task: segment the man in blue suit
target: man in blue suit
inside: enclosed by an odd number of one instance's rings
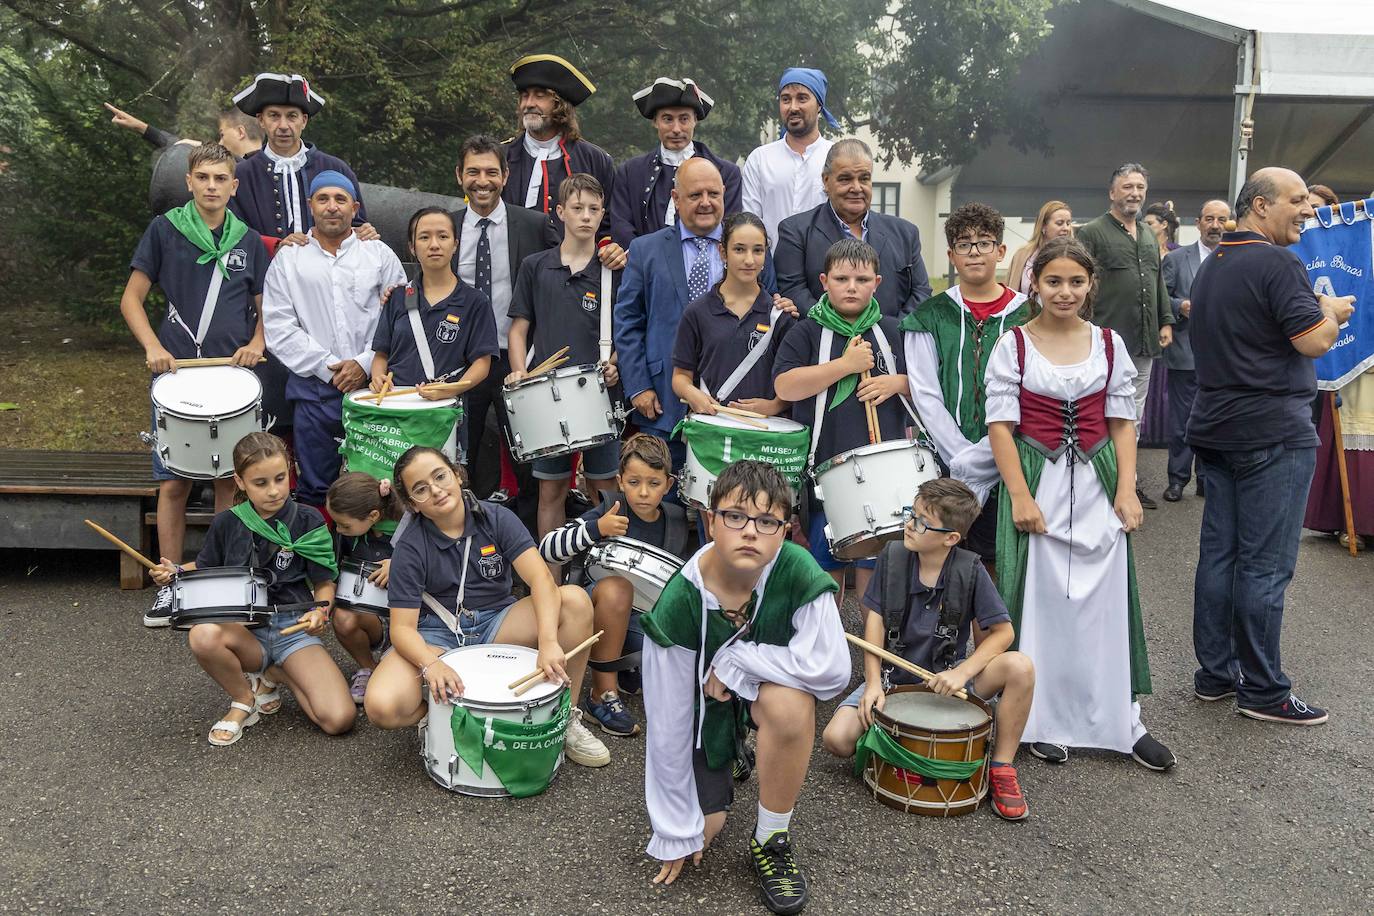
[[[636,239],[630,245],[628,263],[622,277],[614,309],[614,338],[622,384],[634,408],[631,420],[643,431],[668,439],[686,408],[671,391],[671,354],[680,319],[686,305],[706,292],[723,277],[724,263],[720,246],[725,194],[721,173],[711,161],[695,156],[677,168],[672,195],[680,222]],[[775,293],[776,280],[770,259],[760,278],[761,286]],[[681,462],[681,443],[672,443],[675,462]]]
[[[1230,207],[1224,200],[1209,200],[1202,206],[1198,219],[1199,241],[1193,245],[1179,247],[1165,255],[1161,267],[1175,319],[1173,345],[1164,348],[1163,358],[1167,371],[1170,434],[1168,450],[1168,485],[1162,496],[1168,502],[1179,501],[1187,484],[1194,475],[1195,455],[1184,439],[1187,423],[1198,388],[1190,333],[1191,293],[1193,282],[1202,263],[1220,243],[1226,222],[1230,217]],[[1200,473],[1197,477],[1197,493],[1204,496],[1204,487]]]
[[[874,294],[884,315],[899,319],[930,297],[932,290],[922,256],[918,227],[900,218],[871,211],[873,156],[865,142],[850,138],[835,142],[828,151],[822,171],[822,183],[828,200],[813,209],[782,220],[774,250],[780,293],[793,301],[804,314],[823,292],[819,278],[824,269],[825,255],[833,243],[848,237],[857,238],[873,246],[878,251],[883,282]]]

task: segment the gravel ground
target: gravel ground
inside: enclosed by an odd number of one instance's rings
[[[745,850],[756,788],[744,786],[727,829],[702,866],[668,889],[653,888],[642,796],[642,739],[608,739],[614,762],[601,772],[565,765],[548,794],[528,800],[484,800],[446,794],[424,776],[414,732],[384,733],[362,721],[352,735],[328,739],[312,727],[288,695],[283,713],[256,726],[232,749],[211,748],[204,733],[226,706],[194,664],[179,633],[143,630],[138,619],[152,592],[118,592],[113,554],[0,551],[0,639],[6,661],[0,732],[0,910],[35,912],[184,912],[763,913]],[[1305,536],[1286,621],[1285,664],[1305,698],[1331,707],[1329,725],[1299,730],[1257,723],[1191,697],[1191,593],[1202,501],[1191,495],[1149,514],[1136,546],[1156,692],[1144,705],[1145,722],[1180,758],[1173,773],[1156,775],[1117,755],[1077,753],[1066,767],[1051,767],[1024,754],[1017,760],[1033,817],[1022,825],[1002,823],[986,809],[949,822],[905,815],[878,805],[844,766],[817,749],[793,833],[813,889],[812,913],[1049,911],[1070,912],[1368,912],[1374,892],[1374,796],[1366,784],[1374,748],[1371,556],[1352,559],[1329,538]],[[1162,478],[1162,453],[1152,452],[1144,464]]]

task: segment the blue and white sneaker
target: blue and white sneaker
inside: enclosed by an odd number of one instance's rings
[[[633,714],[629,711],[617,694],[609,691],[602,694],[599,702],[592,702],[590,695],[583,701],[582,706],[586,713],[596,720],[604,732],[615,736],[628,737],[638,735],[640,726]]]

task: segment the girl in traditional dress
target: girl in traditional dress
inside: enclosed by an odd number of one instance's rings
[[[1069,746],[1103,748],[1130,754],[1145,767],[1163,772],[1176,764],[1173,754],[1146,732],[1135,695],[1150,693],[1150,680],[1129,533],[1141,525],[1142,509],[1134,491],[1136,456],[1132,378],[1136,372],[1119,335],[1088,321],[1095,269],[1090,253],[1072,238],[1048,241],[1033,260],[1033,282],[1042,310],[1024,326],[1001,336],[987,369],[987,415],[990,445],[1002,480],[997,551],[999,586],[1018,634],[1020,650],[1034,661],[1038,684],[1024,736],[1037,758],[1067,762]]]

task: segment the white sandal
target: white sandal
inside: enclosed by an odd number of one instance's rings
[[[268,679],[265,674],[249,673],[244,674],[250,684],[255,696],[256,711],[264,715],[273,715],[280,711],[282,700],[278,689],[280,685]]]
[[[258,711],[249,705],[233,701],[230,707],[248,713],[247,718],[240,722],[224,719],[220,720],[213,725],[208,736],[209,744],[222,747],[234,744],[242,737],[243,729],[258,722],[259,716]],[[228,732],[232,736],[227,739],[216,738],[215,732]]]

